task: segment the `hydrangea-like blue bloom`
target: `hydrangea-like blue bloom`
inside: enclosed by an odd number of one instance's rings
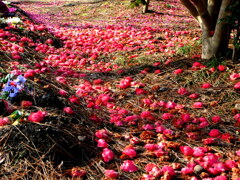
[[[17,95],[19,92],[20,91],[24,88],[24,84],[26,81],[26,80],[22,75],[18,75],[16,79],[12,81],[13,80],[8,80],[2,91],[3,96],[4,95],[8,95],[8,97],[12,98],[17,96]]]
[[[24,88],[24,83],[26,82],[26,78],[25,78],[21,75],[20,74],[17,78],[17,79],[14,80],[15,84],[16,82],[17,88],[22,89]]]
[[[8,81],[6,85],[4,86],[2,94],[3,93],[4,94],[5,93],[9,93],[9,97],[14,98],[12,97],[16,97],[19,91],[19,89],[15,86],[11,85],[11,82],[13,81]]]

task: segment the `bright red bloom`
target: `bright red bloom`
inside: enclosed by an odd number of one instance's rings
[[[203,157],[205,152],[206,152],[204,148],[202,147],[196,147],[194,148],[193,149],[193,155],[196,157]]]
[[[222,65],[219,65],[218,68],[219,71],[225,71],[226,70],[226,66]]]
[[[23,100],[21,103],[21,106],[24,108],[32,106],[33,103],[31,101],[27,101]]]
[[[2,126],[6,125],[10,123],[10,121],[8,117],[3,117],[5,118],[0,118],[0,126]]]
[[[113,151],[107,148],[104,148],[102,154],[102,155],[104,162],[108,162],[112,160],[113,158],[114,160],[114,155]]]
[[[189,98],[194,99],[198,98],[199,96],[199,94],[195,93],[192,94],[191,95],[190,93]]]
[[[125,160],[121,166],[120,167],[121,170],[128,172],[134,172],[138,170],[138,169],[135,164],[134,161],[130,160]]]
[[[172,117],[174,116],[170,113],[166,113],[162,114],[162,119],[167,120],[174,118]]]
[[[78,168],[72,168],[71,172],[71,176],[74,177],[82,177],[86,175],[86,171],[82,169]]]
[[[219,130],[217,129],[213,129],[209,132],[209,136],[215,138],[220,136],[221,134]]]
[[[180,88],[179,88],[177,92],[179,93],[177,94],[184,95],[188,95],[189,93],[187,89],[182,87]]]
[[[187,156],[191,156],[193,153],[193,148],[192,148],[188,146],[181,146],[180,149],[183,154]]]
[[[219,116],[214,116],[213,115],[212,120],[214,123],[219,123],[221,121],[221,117]]]
[[[152,163],[148,163],[145,167],[145,171],[149,173],[153,168],[158,167],[156,164]]]
[[[228,159],[230,160],[225,161],[225,165],[230,169],[231,169],[237,166],[237,163],[235,161]]]
[[[235,73],[234,73],[230,75],[230,80],[234,81],[235,80],[239,78],[240,76],[239,74]]]
[[[103,148],[107,148],[108,146],[107,141],[106,143],[105,139],[100,139],[96,142],[98,143],[97,146]]]
[[[207,89],[207,88],[211,88],[212,86],[212,85],[208,83],[204,83],[202,86],[202,88]]]
[[[177,69],[172,73],[177,74],[179,74],[183,72],[183,69]]]
[[[147,91],[141,88],[136,88],[135,92],[136,92],[137,95],[146,94],[147,92]]]
[[[72,109],[71,107],[64,107],[63,111],[68,114],[74,114],[75,113]]]
[[[43,121],[46,114],[46,112],[40,111],[36,111],[38,112],[34,112],[29,115],[28,120],[34,122],[38,122],[36,123]]]
[[[234,85],[234,89],[239,90],[240,88],[240,82],[239,82]]]
[[[98,85],[99,84],[103,84],[105,82],[101,79],[97,79],[93,81],[93,84]]]
[[[215,142],[215,138],[205,138],[207,139],[203,139],[203,144],[205,145],[214,144]]]
[[[119,173],[114,170],[105,170],[105,177],[108,178],[115,179],[119,177]]]
[[[196,102],[193,104],[193,108],[203,108],[203,103],[201,102]]]
[[[130,158],[136,157],[137,155],[137,153],[133,147],[128,147],[130,148],[125,148],[122,153],[122,154],[126,155]]]
[[[107,138],[109,136],[109,132],[107,130],[103,129],[96,131],[95,136],[100,139],[101,138]]]

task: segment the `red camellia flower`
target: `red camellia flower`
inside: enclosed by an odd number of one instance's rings
[[[145,167],[145,171],[149,173],[151,171],[153,170],[151,169],[158,167],[156,164],[152,163],[148,163]]]
[[[53,44],[53,40],[51,39],[47,39],[46,42],[48,44]]]
[[[105,139],[100,139],[96,142],[98,143],[97,146],[103,148],[107,148],[108,146],[107,141],[106,143]]]
[[[27,101],[23,100],[21,103],[21,106],[24,108],[32,106],[33,103],[31,101]]]
[[[188,95],[189,93],[187,89],[182,87],[180,88],[179,88],[177,92],[179,93],[177,94],[184,95]]]
[[[236,151],[236,155],[240,157],[240,149]]]
[[[147,144],[143,147],[149,151],[153,151],[158,149],[160,147],[156,144]]]
[[[67,81],[65,77],[58,76],[57,78],[56,76],[56,81],[58,81],[58,82],[66,85],[67,83]]]
[[[192,148],[188,146],[181,146],[180,149],[183,154],[187,156],[191,156],[193,153],[193,148]]]
[[[134,147],[130,146],[130,147],[125,148],[122,153],[122,154],[126,155],[130,158],[136,157],[137,155],[136,151],[135,151]]]
[[[120,167],[121,170],[128,172],[134,172],[138,170],[138,169],[135,164],[134,161],[130,160],[125,160],[121,166]]]
[[[71,176],[74,177],[82,177],[86,175],[86,171],[82,169],[78,168],[72,168],[71,172]]]
[[[239,82],[234,85],[234,89],[239,90],[240,88],[240,82]]]
[[[189,98],[194,99],[198,98],[199,96],[199,94],[195,93],[192,94],[191,95],[190,93]]]
[[[115,179],[119,177],[119,173],[114,170],[105,170],[105,177],[108,178]]]
[[[224,175],[219,175],[221,176],[217,176],[213,179],[216,180],[227,180],[228,178]],[[237,180],[237,179],[236,178],[236,180]]]
[[[235,73],[234,73],[230,75],[230,80],[233,81],[239,78],[240,76],[239,74]]]
[[[6,125],[10,123],[10,121],[8,117],[3,117],[5,118],[0,118],[0,126],[2,126]]]
[[[221,121],[221,117],[219,116],[214,116],[213,115],[212,120],[214,123],[219,123]]]
[[[33,76],[37,73],[33,70],[31,69],[28,69],[24,74],[25,79],[26,78],[30,78],[35,77]]]
[[[166,166],[163,166],[161,170],[162,170],[163,173],[168,175],[169,176],[171,177],[168,179],[172,179],[170,178],[176,174],[173,168],[170,166],[164,165]]]
[[[65,90],[61,89],[60,89],[58,93],[58,94],[62,96],[66,96],[67,94],[67,92]]]
[[[193,155],[196,157],[203,157],[206,151],[203,147],[196,147],[194,148],[193,149]]]
[[[80,101],[78,97],[77,99],[77,97],[73,95],[74,96],[69,97],[69,101],[72,103],[76,104],[80,104]]]
[[[177,69],[172,73],[177,74],[179,74],[183,72],[183,69]]]
[[[94,82],[92,83],[96,85],[101,84],[105,82],[101,79],[97,79],[93,81]]]
[[[201,102],[196,102],[193,104],[193,108],[203,108],[203,103]]]
[[[28,120],[34,122],[38,122],[36,123],[43,121],[46,114],[46,112],[40,111],[36,111],[38,112],[34,112],[29,115]]]
[[[151,112],[149,111],[143,111],[140,116],[141,116],[142,119],[147,118],[149,116],[151,116]]]
[[[131,86],[131,83],[133,79],[131,77],[127,77],[121,80],[119,85],[117,86],[120,88],[125,89]]]
[[[214,144],[215,142],[215,138],[205,138],[207,139],[203,139],[203,144],[205,145]]]
[[[202,88],[207,89],[207,88],[211,88],[212,86],[212,85],[208,83],[204,83],[202,86]]]
[[[64,107],[63,111],[68,114],[74,114],[75,113],[72,109],[71,107]]]
[[[218,68],[219,71],[225,71],[226,70],[226,66],[222,65],[219,65]]]
[[[157,71],[156,69],[154,73],[157,74],[161,73],[161,70],[159,68]]]
[[[225,165],[230,169],[231,169],[237,166],[237,163],[234,161],[230,159],[226,161],[225,160]]]
[[[114,158],[114,154],[113,151],[107,148],[104,148],[102,154],[102,155],[104,162],[108,162],[112,160]]]
[[[170,113],[165,113],[163,114],[162,115],[162,119],[167,120],[171,119],[172,117],[173,119],[173,115]]]
[[[235,120],[239,122],[240,122],[240,114],[236,114],[234,117]]]
[[[209,132],[209,136],[215,138],[220,136],[221,134],[219,130],[217,129],[213,129]]]
[[[147,91],[141,88],[136,88],[135,92],[136,92],[137,95],[146,94],[147,92]]]
[[[100,139],[101,138],[107,138],[109,136],[109,132],[107,130],[103,129],[96,131],[95,136]]]

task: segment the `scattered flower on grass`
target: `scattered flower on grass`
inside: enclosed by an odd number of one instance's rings
[[[120,169],[124,171],[132,173],[130,172],[133,172],[138,171],[138,169],[134,162],[135,161],[129,160],[125,160],[120,167]]]
[[[212,87],[212,85],[208,83],[204,83],[201,87],[204,89],[207,89]]]
[[[63,111],[68,114],[74,114],[75,113],[72,109],[71,107],[64,107]]]
[[[240,82],[239,82],[234,85],[234,89],[239,90],[240,88]]]
[[[203,103],[201,102],[196,102],[193,104],[193,108],[203,108]]]
[[[46,116],[47,113],[43,111],[36,111],[38,112],[33,112],[28,116],[28,120],[34,122],[38,123],[43,121],[45,116]]]
[[[225,71],[226,70],[226,66],[222,65],[219,65],[218,68],[219,71]]]
[[[80,168],[72,168],[71,171],[71,173],[70,173],[72,177],[84,177],[86,175],[86,171]]]
[[[107,148],[108,146],[108,145],[105,139],[98,139],[97,142],[98,143],[97,146],[103,148]]]
[[[104,148],[102,154],[102,155],[104,162],[108,162],[114,159],[114,154],[112,150],[107,148]]]
[[[212,118],[212,122],[217,123],[221,122],[221,117],[219,116],[213,116]]]
[[[10,123],[10,121],[8,117],[3,117],[5,118],[0,118],[0,126],[4,126]]]
[[[119,177],[119,173],[114,170],[105,170],[105,177],[108,178],[115,179]]]
[[[220,137],[221,134],[219,130],[217,129],[213,129],[209,132],[209,136],[215,138]]]
[[[34,104],[30,101],[27,101],[23,100],[21,103],[21,106],[24,108],[30,107]]]
[[[172,73],[177,74],[181,74],[183,71],[183,69],[177,69]]]

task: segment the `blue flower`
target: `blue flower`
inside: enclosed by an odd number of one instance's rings
[[[2,94],[3,93],[4,94],[8,93],[6,94],[9,94],[9,97],[16,97],[19,91],[19,88],[16,87],[11,85],[11,82],[13,81],[8,81],[6,85],[4,86]]]
[[[17,88],[22,89],[24,86],[25,81],[26,83],[26,78],[25,78],[21,75],[20,74],[17,78],[17,79],[14,80],[15,84],[16,82]]]

